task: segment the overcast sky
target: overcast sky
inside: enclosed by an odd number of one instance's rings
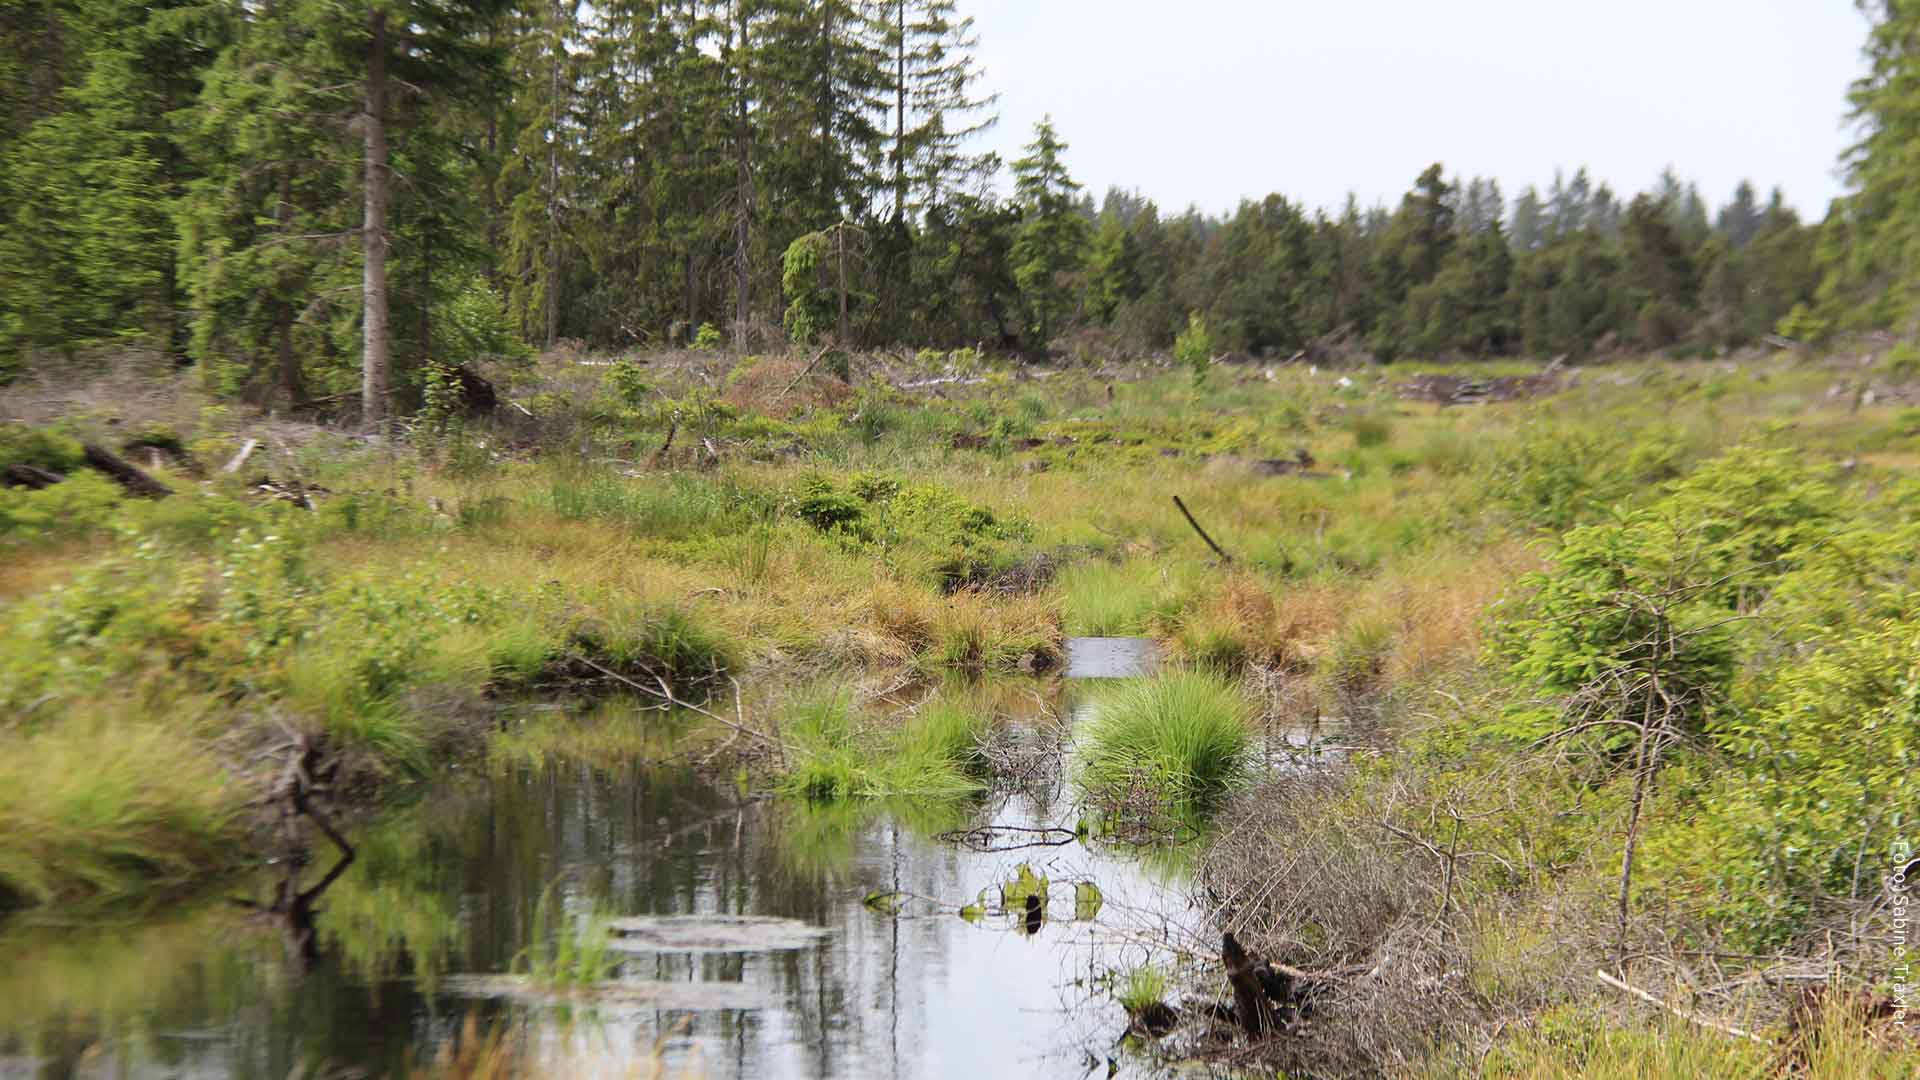
[[[1010,163],[1047,112],[1068,144],[1069,170],[1098,197],[1110,184],[1139,189],[1170,212],[1194,203],[1214,213],[1275,190],[1310,207],[1337,207],[1350,189],[1364,202],[1394,204],[1425,166],[1439,160],[1454,174],[1494,176],[1510,200],[1529,182],[1546,188],[1556,167],[1586,166],[1623,196],[1650,187],[1666,164],[1698,182],[1710,206],[1719,207],[1746,176],[1764,193],[1777,183],[1806,217],[1818,220],[1842,186],[1835,160],[1847,143],[1845,90],[1861,70],[1867,23],[1849,0],[1194,0],[961,0],[960,10],[974,15],[989,89],[1000,93],[1000,123],[984,140]]]

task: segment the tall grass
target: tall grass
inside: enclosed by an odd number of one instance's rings
[[[542,894],[534,912],[531,943],[516,955],[511,966],[516,974],[523,974],[539,986],[552,990],[586,989],[608,981],[621,964],[621,955],[614,949],[607,917],[594,906],[578,914],[567,911],[552,885]]]
[[[1170,568],[1139,560],[1120,564],[1094,560],[1073,566],[1059,576],[1064,632],[1077,636],[1131,636],[1152,633],[1158,623],[1174,617],[1197,591],[1196,567],[1180,564]]]
[[[1251,707],[1233,681],[1213,671],[1172,670],[1149,678],[1122,681],[1095,694],[1093,716],[1077,736],[1083,747],[1082,783],[1099,793],[1123,791],[1145,781],[1178,800],[1202,800],[1222,792],[1242,774],[1251,745]]]
[[[182,731],[134,721],[73,719],[66,725],[37,734],[0,738],[0,905],[87,899],[123,899],[147,895],[155,888],[180,884],[231,862],[238,833],[238,805],[244,797],[214,760]]]
[[[1547,1013],[1523,1032],[1494,1047],[1479,1075],[1486,1080],[1750,1080],[1755,1077],[1792,1075],[1810,1080],[1909,1080],[1920,1073],[1920,1050],[1889,1027],[1871,1033],[1859,1018],[1829,1008],[1803,1042],[1789,1051],[1736,1038],[1670,1017],[1648,1026],[1622,1026],[1595,1012],[1576,1012],[1569,1008]]]
[[[892,796],[951,797],[981,790],[989,770],[982,746],[994,722],[988,705],[965,690],[946,690],[924,703],[890,734],[869,730],[860,723],[850,697],[837,691],[816,689],[800,696],[790,708],[783,726],[788,772],[781,784],[787,791],[818,801]]]
[[[1168,974],[1163,968],[1152,966],[1142,966],[1130,970],[1120,984],[1116,997],[1117,1001],[1132,1014],[1155,1004],[1164,1002],[1171,984]]]

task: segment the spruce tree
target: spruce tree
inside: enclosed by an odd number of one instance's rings
[[[225,29],[220,19],[188,0],[74,0],[58,13],[28,10],[10,18],[12,36],[23,45],[47,38],[79,54],[65,59],[70,70],[13,78],[10,94],[41,116],[6,142],[0,169],[0,290],[0,354],[31,347],[54,347],[69,353],[79,345],[134,338],[171,352],[185,344],[175,318],[182,307],[171,249],[173,204],[194,177],[192,164],[180,151],[174,127],[198,95],[200,77]]]
[[[1070,277],[1083,265],[1090,224],[1077,205],[1075,194],[1082,187],[1070,175],[1062,158],[1068,146],[1060,139],[1049,116],[1036,124],[1034,140],[1025,147],[1025,155],[1014,163],[1015,196],[1023,217],[1011,252],[1013,275],[1025,298],[1033,345],[1044,349],[1069,313],[1075,289]]]

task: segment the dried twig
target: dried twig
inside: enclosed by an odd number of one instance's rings
[[[792,380],[777,394],[772,398],[769,404],[775,404],[779,402],[813,371],[815,367],[829,352],[833,351],[834,346],[823,346],[813,357],[798,375]]]
[[[1687,1021],[1701,1027],[1768,1046],[1774,1045],[1770,1040],[1743,1029],[1717,1022],[1671,1004],[1648,992],[1632,986],[1603,970],[1595,970],[1595,977],[1604,984],[1632,995],[1644,1001],[1662,1008]]]

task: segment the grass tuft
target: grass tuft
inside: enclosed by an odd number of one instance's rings
[[[37,734],[0,738],[0,905],[100,898],[110,900],[150,895],[155,886],[179,885],[229,860],[239,830],[225,771],[192,740],[166,727],[129,721],[75,721]]]
[[[1149,678],[1123,681],[1095,695],[1093,717],[1080,735],[1084,748],[1081,779],[1091,790],[1112,792],[1124,790],[1145,779],[1178,800],[1202,800],[1221,793],[1241,775],[1251,744],[1251,708],[1233,681],[1213,671],[1172,670]]]

